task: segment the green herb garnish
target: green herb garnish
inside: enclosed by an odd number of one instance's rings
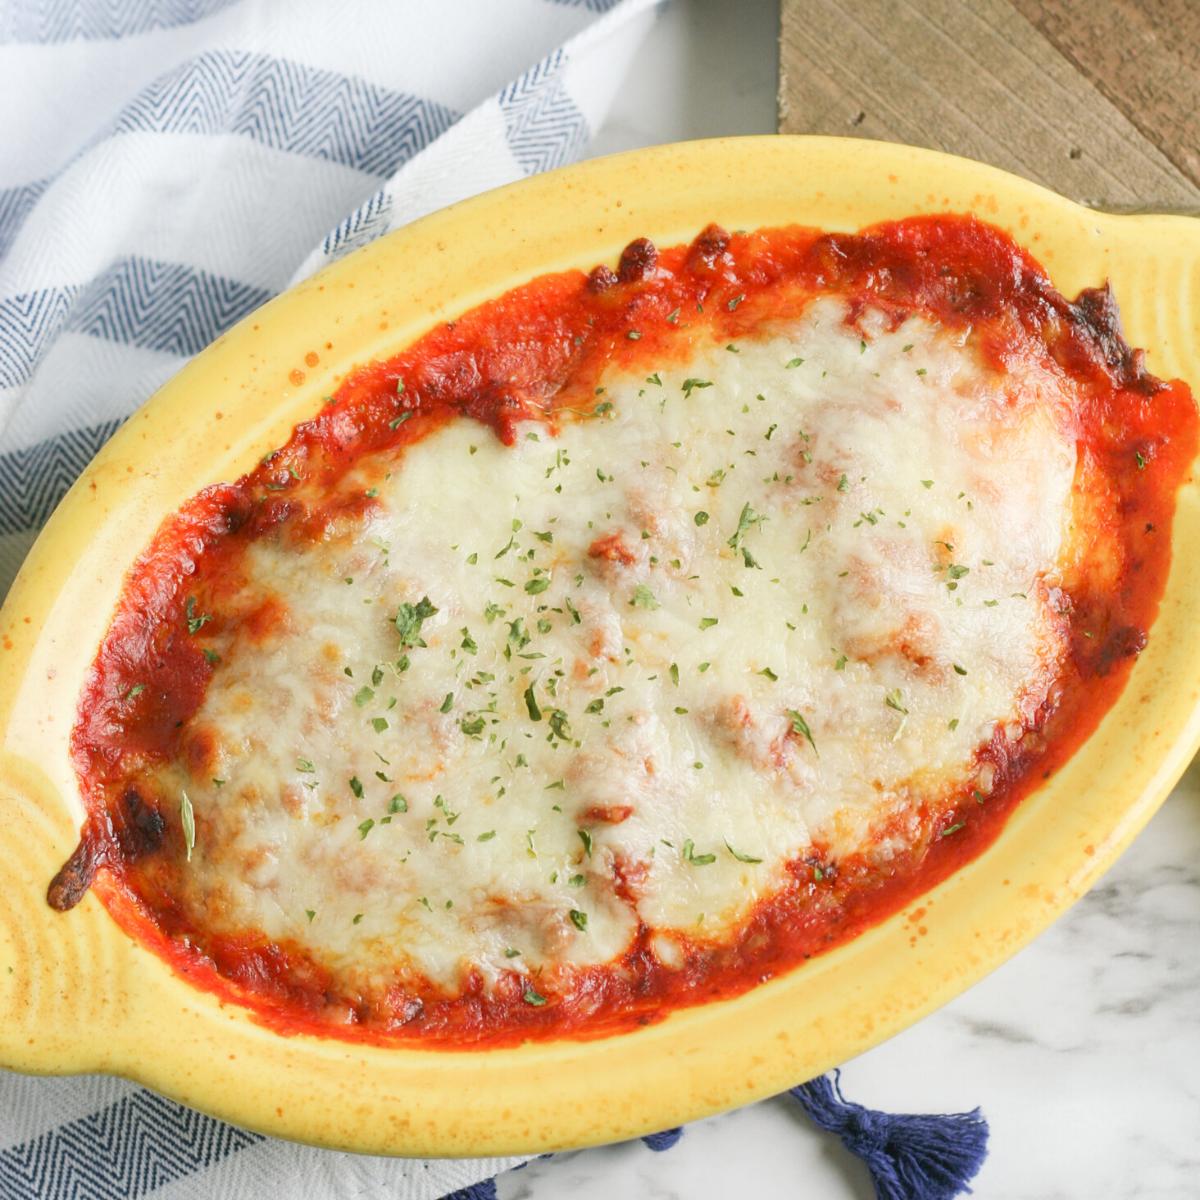
[[[181,789],[180,809],[181,823],[184,839],[187,861],[191,861],[196,839],[194,813],[191,801],[186,792]]]
[[[439,611],[425,595],[416,605],[402,603],[394,620],[396,628],[400,635],[401,645],[407,648],[425,645],[420,636],[421,628],[424,621]]]
[[[186,603],[185,610],[188,632],[193,635],[199,632],[202,627],[213,619],[211,615],[205,614],[196,615],[196,601],[194,597],[189,597]]]
[[[818,757],[820,757],[810,728],[804,717],[796,710],[789,709],[785,711],[792,724],[792,730],[806,739]]]
[[[763,859],[741,853],[733,848],[726,839],[725,845],[730,854],[737,860],[744,863],[753,864],[761,863]]]
[[[684,843],[682,850],[682,858],[691,865],[696,866],[710,865],[716,861],[715,853],[696,854],[692,839],[687,839]]]

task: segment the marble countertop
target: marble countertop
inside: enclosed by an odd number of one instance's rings
[[[1200,854],[1200,765],[1194,765],[1167,803],[1107,877],[1049,931],[969,992],[912,1028],[847,1065],[842,1083],[850,1099],[897,1111],[959,1111],[981,1105],[991,1124],[991,1154],[975,1184],[976,1195],[991,1200],[1192,1200],[1200,1194]],[[657,1155],[639,1142],[555,1156],[500,1177],[500,1200],[607,1200],[611,1196],[703,1200],[742,1193],[757,1200],[870,1200],[874,1193],[865,1170],[834,1139],[814,1131],[793,1102],[781,1098],[693,1125],[673,1150]],[[594,154],[689,138],[774,130],[777,4],[772,0],[673,0],[639,55],[617,107],[593,143]]]

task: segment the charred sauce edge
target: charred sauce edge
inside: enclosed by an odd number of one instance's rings
[[[119,923],[192,981],[252,1009],[270,1028],[366,1041],[500,1045],[540,1036],[599,1037],[658,1019],[673,1008],[736,994],[860,933],[913,900],[990,845],[1021,798],[1071,756],[1120,693],[1155,615],[1166,578],[1175,494],[1197,452],[1197,414],[1185,384],[1156,380],[1124,338],[1109,288],[1087,289],[1072,303],[1057,292],[1040,266],[1005,234],[968,216],[948,215],[886,223],[852,235],[788,228],[733,235],[710,225],[691,244],[660,251],[646,238],[629,243],[616,266],[544,276],[431,331],[400,355],[353,371],[325,409],[241,481],[206,489],[166,521],[129,574],[118,609],[83,689],[71,749],[89,813],[78,846],[50,884],[47,901],[59,911],[73,907],[92,884]],[[180,729],[201,704],[213,667],[184,633],[191,564],[217,571],[253,540],[287,527],[316,536],[333,521],[361,517],[371,503],[332,512],[305,503],[292,484],[301,475],[327,487],[362,454],[401,451],[453,418],[471,416],[511,446],[520,421],[583,419],[594,409],[593,384],[603,368],[666,360],[686,350],[688,314],[702,311],[721,337],[738,337],[819,291],[847,297],[852,325],[867,306],[883,310],[896,326],[913,313],[955,329],[978,328],[980,352],[996,366],[1021,353],[1048,355],[1079,389],[1082,441],[1110,480],[1124,561],[1117,589],[1062,598],[1072,629],[1072,653],[1058,699],[1045,705],[1016,744],[999,732],[976,756],[994,767],[994,789],[985,799],[967,790],[933,835],[884,872],[864,857],[830,863],[819,852],[789,865],[790,885],[761,902],[725,944],[684,941],[685,966],[667,970],[651,953],[645,927],[617,963],[574,970],[570,996],[550,995],[536,1008],[523,1000],[524,976],[507,977],[490,993],[477,975],[454,997],[413,996],[385,1015],[337,994],[331,973],[302,949],[252,935],[204,940],[177,911],[150,912],[127,878],[130,866],[180,838],[178,829],[125,782],[130,769],[178,752]],[[350,1012],[350,1024],[333,1025],[326,1014],[333,1004]]]

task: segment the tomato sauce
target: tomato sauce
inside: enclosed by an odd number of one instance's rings
[[[326,407],[241,481],[207,488],[168,519],[132,569],[81,696],[71,748],[89,814],[78,847],[50,885],[48,903],[66,911],[93,885],[118,922],[193,982],[252,1009],[272,1029],[372,1041],[495,1045],[548,1036],[598,1037],[658,1019],[674,1008],[736,994],[854,936],[910,902],[987,848],[1023,797],[1071,757],[1118,695],[1150,631],[1167,575],[1174,498],[1198,451],[1197,410],[1186,384],[1156,380],[1121,335],[1116,308],[1107,289],[1086,290],[1072,303],[1058,293],[1038,264],[1003,233],[968,216],[912,218],[845,235],[791,228],[730,235],[712,225],[690,244],[660,251],[643,238],[627,246],[616,267],[544,276],[431,331],[398,355],[353,371]],[[196,621],[222,621],[220,602],[198,615],[186,599],[203,579],[209,597],[237,596],[240,558],[253,540],[285,533],[299,544],[361,519],[373,501],[339,495],[336,482],[363,455],[400,452],[452,419],[471,418],[511,446],[519,422],[558,423],[596,408],[595,381],[612,364],[638,368],[684,357],[689,347],[680,314],[702,313],[718,338],[737,338],[789,313],[815,292],[833,292],[850,300],[850,322],[869,305],[898,323],[916,313],[952,329],[972,328],[984,356],[999,368],[1031,353],[1055,363],[1078,395],[1079,455],[1103,475],[1111,505],[1105,517],[1110,567],[1060,598],[1072,630],[1072,652],[1059,688],[1016,742],[1000,731],[977,754],[994,769],[990,794],[966,790],[933,833],[883,870],[865,858],[829,862],[819,850],[789,866],[789,880],[722,943],[686,942],[684,965],[670,969],[652,954],[644,928],[619,962],[573,970],[568,987],[531,1006],[517,972],[488,987],[475,975],[456,995],[398,990],[382,999],[342,994],[332,972],[300,946],[272,943],[257,934],[217,935],[196,928],[161,889],[150,906],[142,892],[161,857],[182,855],[175,815],[162,814],[127,784],[140,768],[204,749],[182,741],[216,667],[188,635]],[[268,630],[282,617],[265,608],[246,616],[247,627]],[[619,558],[622,547],[600,540],[590,553]],[[613,807],[604,818],[617,823],[628,813]]]

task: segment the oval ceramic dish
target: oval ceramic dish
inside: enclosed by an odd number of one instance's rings
[[[121,931],[92,894],[65,916],[46,906],[46,885],[75,844],[83,812],[67,745],[81,686],[131,563],[164,517],[206,484],[239,477],[321,403],[353,365],[394,353],[428,328],[542,273],[612,261],[633,237],[648,236],[663,246],[686,241],[711,220],[733,229],[800,223],[841,231],[922,212],[973,211],[1008,231],[1040,261],[1066,296],[1110,278],[1132,345],[1146,348],[1153,373],[1200,383],[1200,225],[1186,218],[1098,215],[1006,173],[926,151],[854,140],[762,137],[661,147],[558,171],[458,205],[367,247],[260,309],[202,353],[127,423],[82,475],[37,542],[0,615],[0,1064],[32,1073],[112,1072],[137,1080],[186,1103],[265,1133],[362,1152],[430,1156],[534,1152],[608,1141],[671,1126],[775,1093],[870,1047],[941,1005],[1018,950],[1091,885],[1158,807],[1200,742],[1200,492],[1191,477],[1179,493],[1171,572],[1159,615],[1123,695],[1068,765],[1022,803],[992,847],[910,908],[796,971],[727,1001],[679,1010],[657,1025],[608,1038],[483,1051],[397,1049],[267,1031],[244,1009],[194,987]]]

